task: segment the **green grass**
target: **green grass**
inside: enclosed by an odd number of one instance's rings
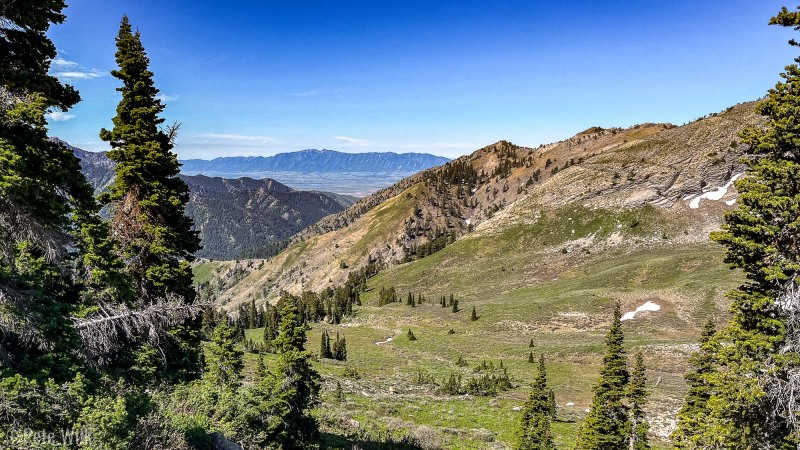
[[[656,429],[675,413],[685,391],[683,379],[690,343],[695,342],[701,326],[709,316],[724,321],[727,309],[724,292],[737,285],[741,278],[722,263],[722,249],[711,243],[668,247],[658,239],[665,230],[676,231],[688,226],[649,207],[623,213],[571,207],[528,224],[509,227],[498,233],[475,233],[426,258],[388,269],[372,279],[355,314],[340,325],[314,324],[308,332],[308,350],[318,353],[321,329],[347,337],[348,362],[324,360],[314,364],[324,379],[323,405],[317,413],[333,447],[350,448],[348,442],[362,442],[362,448],[400,448],[368,442],[398,442],[410,439],[433,439],[446,449],[509,448],[513,443],[521,407],[535,375],[535,365],[527,362],[529,352],[546,354],[549,383],[554,390],[561,420],[553,425],[559,448],[570,448],[596,382],[604,350],[604,338],[615,302],[620,300],[624,310],[631,310],[650,299],[663,306],[660,312],[646,313],[623,325],[628,352],[644,350],[651,394],[648,410]],[[436,384],[455,372],[467,380],[482,360],[505,365],[516,387],[495,397],[447,396],[436,394]],[[618,232],[625,240],[644,240],[640,246],[590,247],[588,253],[575,246],[566,255],[557,250],[587,236],[606,237]],[[379,288],[395,286],[402,303],[376,307]],[[439,306],[438,297],[453,292],[459,301],[460,313]],[[408,291],[425,294],[427,302],[413,309],[403,303]],[[332,399],[336,380],[340,381],[347,396],[343,403]],[[414,385],[415,375],[420,371],[434,380],[434,384]],[[345,367],[358,371],[360,379],[345,378]],[[248,330],[248,338],[261,339],[261,330]],[[480,317],[476,322],[468,318],[474,305]],[[654,448],[669,448],[668,443],[655,439]],[[466,368],[455,364],[460,355],[469,362]],[[405,334],[410,328],[419,340],[409,341]],[[358,432],[347,428],[357,421]],[[532,338],[536,347],[527,347]]]
[[[213,261],[204,261],[204,262],[196,264],[192,266],[193,276],[193,284],[195,285],[207,282],[213,277],[217,269],[223,266],[224,263]]]

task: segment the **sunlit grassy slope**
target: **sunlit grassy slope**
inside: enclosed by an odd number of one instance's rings
[[[682,376],[699,328],[708,317],[725,320],[724,292],[737,284],[739,275],[722,264],[722,250],[710,241],[680,243],[679,237],[694,231],[691,217],[648,206],[618,211],[570,206],[498,230],[480,229],[428,258],[390,268],[372,279],[355,316],[340,325],[315,324],[309,332],[309,350],[318,352],[321,328],[347,337],[349,356],[347,363],[324,360],[316,365],[325,378],[325,403],[318,413],[333,442],[347,435],[365,442],[395,440],[412,435],[416,442],[427,440],[448,448],[506,448],[512,444],[521,406],[534,376],[534,365],[527,362],[529,352],[544,353],[561,420],[554,425],[561,448],[568,448],[589,403],[604,349],[603,342],[615,301],[620,301],[624,311],[632,310],[649,300],[661,305],[661,311],[642,314],[623,324],[629,352],[644,351],[652,395],[649,409],[655,433],[666,434],[685,389]],[[506,366],[517,387],[494,398],[438,395],[435,384],[456,372],[466,379],[474,375],[473,368],[483,360]],[[403,302],[377,307],[377,291],[394,285]],[[438,306],[438,297],[452,293],[459,300],[460,312]],[[428,301],[414,308],[403,304],[408,292],[424,294]],[[337,379],[343,385],[345,401],[337,401],[331,396]],[[359,380],[344,375],[345,367],[359,372]],[[455,364],[460,355],[469,362],[465,368]],[[417,336],[416,342],[406,339],[409,328]],[[473,305],[480,319],[469,320]],[[419,383],[420,374],[433,381]]]

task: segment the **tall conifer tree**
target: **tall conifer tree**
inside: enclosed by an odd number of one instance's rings
[[[624,335],[621,326],[620,305],[618,301],[614,309],[612,325],[606,337],[606,355],[604,356],[600,379],[595,386],[591,408],[580,429],[577,448],[583,450],[624,449],[628,444],[628,432],[629,428],[628,409],[624,402],[626,395],[626,388],[629,378],[625,351],[623,347]]]
[[[635,362],[627,388],[627,395],[630,407],[630,419],[631,423],[629,441],[629,449],[634,450],[646,450],[650,448],[648,437],[649,425],[646,419],[643,407],[646,402],[648,394],[646,388],[646,370],[642,353],[638,352],[635,358]]]
[[[547,377],[544,356],[540,355],[537,374],[533,387],[523,408],[516,448],[518,450],[551,450],[555,449],[551,428],[551,422],[553,415],[551,408],[550,390],[547,385]]]
[[[64,1],[53,0],[44,2],[0,2],[0,111],[0,308],[4,315],[0,329],[0,350],[2,363],[17,372],[42,375],[59,380],[71,377],[79,366],[74,360],[80,343],[69,316],[81,307],[80,274],[76,273],[74,249],[85,250],[81,238],[94,239],[101,228],[85,227],[86,237],[80,234],[85,223],[100,223],[96,215],[97,207],[92,191],[81,172],[79,162],[72,152],[59,143],[48,140],[45,113],[54,109],[66,111],[80,100],[77,92],[48,73],[51,62],[56,56],[55,47],[46,34],[51,24],[63,23]]]
[[[101,200],[112,208],[111,234],[120,246],[120,255],[134,284],[136,306],[144,306],[169,299],[177,299],[185,304],[193,302],[195,297],[190,264],[199,248],[199,238],[184,210],[188,199],[188,186],[177,176],[180,170],[177,156],[172,151],[175,128],[162,129],[164,119],[159,116],[165,108],[158,98],[147,56],[138,31],[134,33],[126,16],[122,19],[116,42],[116,59],[119,69],[112,71],[112,75],[122,81],[123,86],[117,89],[122,95],[111,130],[103,129],[99,135],[113,147],[108,155],[116,164],[116,180]],[[195,376],[200,366],[199,325],[196,320],[190,320],[170,333],[170,342],[161,343],[165,356],[160,363],[162,376],[177,379]],[[143,348],[137,359],[141,364],[141,356],[152,352]]]
[[[685,449],[702,448],[710,445],[713,441],[706,438],[701,432],[705,424],[708,413],[708,402],[712,393],[710,383],[710,378],[715,370],[713,362],[717,350],[716,341],[712,339],[716,331],[713,320],[709,319],[702,330],[699,342],[699,350],[689,357],[690,371],[684,376],[689,387],[683,405],[678,414],[678,425],[672,436],[677,448]]]
[[[708,413],[699,430],[700,439],[710,443],[716,448],[796,448],[800,441],[797,412],[800,402],[791,399],[800,396],[796,375],[800,370],[800,350],[797,343],[800,331],[796,325],[800,307],[796,294],[785,298],[786,302],[778,302],[786,293],[797,292],[797,276],[800,271],[800,183],[800,121],[800,66],[796,63],[786,67],[782,79],[755,108],[766,120],[766,127],[744,129],[739,135],[749,148],[744,160],[748,166],[746,176],[736,182],[739,207],[725,215],[722,230],[712,234],[712,238],[726,247],[725,262],[743,270],[746,280],[741,286],[730,292],[732,319],[714,338],[718,343],[714,372],[706,377],[711,385],[711,395],[707,403]],[[783,9],[769,23],[796,28],[800,25],[800,13]],[[792,39],[791,45],[800,45]]]

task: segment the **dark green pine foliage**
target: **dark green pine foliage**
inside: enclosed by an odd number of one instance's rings
[[[417,339],[413,332],[409,329],[407,333],[407,336],[410,341],[416,341]]]
[[[534,341],[531,337],[528,347],[529,345],[529,348],[534,348],[535,346]]]
[[[718,352],[717,343],[713,338],[716,332],[714,322],[709,318],[702,331],[699,342],[699,350],[689,358],[690,370],[685,376],[689,389],[685,398],[684,403],[678,414],[678,423],[676,429],[671,436],[677,448],[686,449],[701,448],[712,445],[713,441],[704,436],[701,432],[708,416],[708,402],[712,394],[710,382],[710,377],[715,373],[714,356]]]
[[[314,448],[318,438],[318,424],[310,412],[319,403],[320,377],[310,364],[310,354],[303,349],[306,339],[305,324],[294,301],[285,301],[280,313],[280,331],[275,343],[278,358],[272,371],[271,377],[267,377],[268,387],[267,391],[271,394],[269,401],[277,408],[276,415],[281,417],[280,423],[276,424],[269,442],[285,449],[303,449]]]
[[[176,155],[172,151],[175,128],[166,130],[161,128],[164,119],[159,116],[165,108],[157,97],[159,91],[154,87],[153,74],[148,68],[149,62],[139,32],[133,33],[127,17],[123,17],[116,41],[117,48],[116,59],[119,69],[112,71],[112,75],[122,81],[123,86],[117,89],[122,95],[111,130],[103,129],[99,135],[113,147],[107,156],[116,163],[116,179],[108,192],[101,196],[101,201],[112,208],[111,233],[120,246],[120,256],[126,264],[126,272],[133,279],[136,297],[135,306],[141,307],[170,298],[176,298],[188,304],[195,300],[190,264],[200,246],[199,238],[184,210],[188,200],[188,186],[178,178],[179,166]],[[161,343],[162,350],[165,354],[159,372],[168,379],[179,379],[196,376],[200,363],[199,324],[191,320],[169,334],[172,341]]]
[[[332,358],[339,361],[347,361],[347,352],[346,339],[343,335],[340,339],[338,332],[332,347]]]
[[[45,113],[54,109],[65,111],[79,101],[78,92],[48,74],[51,62],[56,56],[55,47],[46,34],[51,24],[63,23],[64,1],[53,0],[37,2],[0,2],[0,157],[0,290],[3,294],[0,304],[4,316],[0,328],[0,344],[4,362],[16,373],[52,378],[59,381],[71,378],[80,368],[76,352],[80,344],[69,316],[85,306],[81,304],[84,272],[75,270],[93,239],[103,240],[102,226],[92,227],[88,223],[99,224],[96,214],[97,207],[91,188],[80,171],[79,161],[69,149],[48,140]],[[104,256],[95,261],[105,267],[113,267],[115,263]],[[76,260],[73,250],[77,248],[81,254]]]
[[[719,448],[796,448],[800,443],[800,430],[795,426],[798,403],[779,399],[791,383],[790,374],[800,369],[800,351],[796,343],[798,331],[789,319],[791,314],[797,317],[796,307],[784,309],[775,300],[783,293],[797,288],[796,276],[800,270],[800,182],[800,83],[800,58],[795,58],[796,63],[786,67],[782,79],[756,107],[756,112],[767,118],[765,127],[744,129],[739,135],[748,148],[745,161],[748,166],[747,175],[735,183],[739,193],[738,208],[725,215],[721,231],[712,234],[712,239],[726,247],[725,262],[743,271],[746,281],[728,295],[731,300],[732,320],[715,337],[720,343],[715,359],[715,372],[707,377],[711,383],[711,397],[708,402],[708,415],[699,433]],[[770,23],[799,29],[800,12],[790,12],[784,8]],[[787,332],[793,333],[794,338],[788,339]],[[792,39],[791,45],[800,45]]]
[[[414,306],[415,303],[413,295],[409,290],[408,294],[406,304],[410,306]]]
[[[268,303],[265,307],[263,322],[264,320],[264,331],[263,338],[267,349],[272,348],[274,339],[278,336],[279,326],[279,320],[277,308],[269,304]]]
[[[478,319],[475,306],[473,306],[470,319],[472,321],[477,321]]]
[[[623,347],[624,335],[621,326],[620,304],[617,302],[614,309],[612,325],[606,337],[606,353],[604,357],[599,380],[593,389],[594,393],[590,411],[584,420],[579,432],[577,448],[583,450],[624,449],[628,444],[629,431],[628,409],[624,402],[626,397],[626,388],[629,378],[625,351]]]
[[[627,388],[627,395],[630,407],[630,420],[631,424],[629,440],[629,448],[636,450],[646,450],[650,449],[648,438],[649,424],[646,419],[643,407],[646,402],[648,394],[646,387],[646,371],[642,352],[637,352],[634,367],[631,373],[629,382]]]
[[[531,352],[530,350],[528,357],[528,363],[534,363],[535,361],[532,350]]]
[[[112,120],[115,128],[101,131],[101,138],[110,143],[112,149],[107,156],[117,163],[115,182],[102,200],[114,208],[112,227],[113,235],[122,245],[123,254],[136,281],[137,294],[145,300],[164,298],[167,294],[175,294],[192,301],[195,295],[189,265],[200,246],[198,235],[184,211],[188,198],[188,186],[177,177],[180,167],[176,154],[172,152],[174,131],[161,129],[164,119],[159,116],[165,108],[157,97],[159,91],[154,87],[153,74],[148,68],[149,60],[142,45],[140,32],[133,33],[127,17],[123,17],[117,39],[116,61],[120,68],[111,74],[123,82],[123,86],[116,89],[123,94],[117,109],[117,114]]]
[[[555,448],[551,427],[551,423],[553,416],[550,396],[552,392],[548,387],[544,356],[540,355],[537,375],[528,398],[523,407],[516,447],[517,450],[551,450]]]
[[[333,358],[333,354],[331,348],[330,342],[330,338],[327,330],[323,330],[321,336],[320,351],[320,355],[319,353],[320,358]]]
[[[454,313],[459,312],[458,304],[458,300],[453,300],[451,304],[452,304],[452,312]]]
[[[206,370],[205,377],[215,386],[232,390],[236,390],[241,384],[243,365],[243,353],[237,346],[236,330],[228,325],[227,319],[223,319],[212,333],[211,342],[207,347]]]

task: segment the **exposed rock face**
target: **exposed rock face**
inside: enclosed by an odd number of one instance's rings
[[[217,432],[210,434],[211,439],[211,443],[213,450],[244,450],[241,446],[230,440],[226,438],[221,434]]]

